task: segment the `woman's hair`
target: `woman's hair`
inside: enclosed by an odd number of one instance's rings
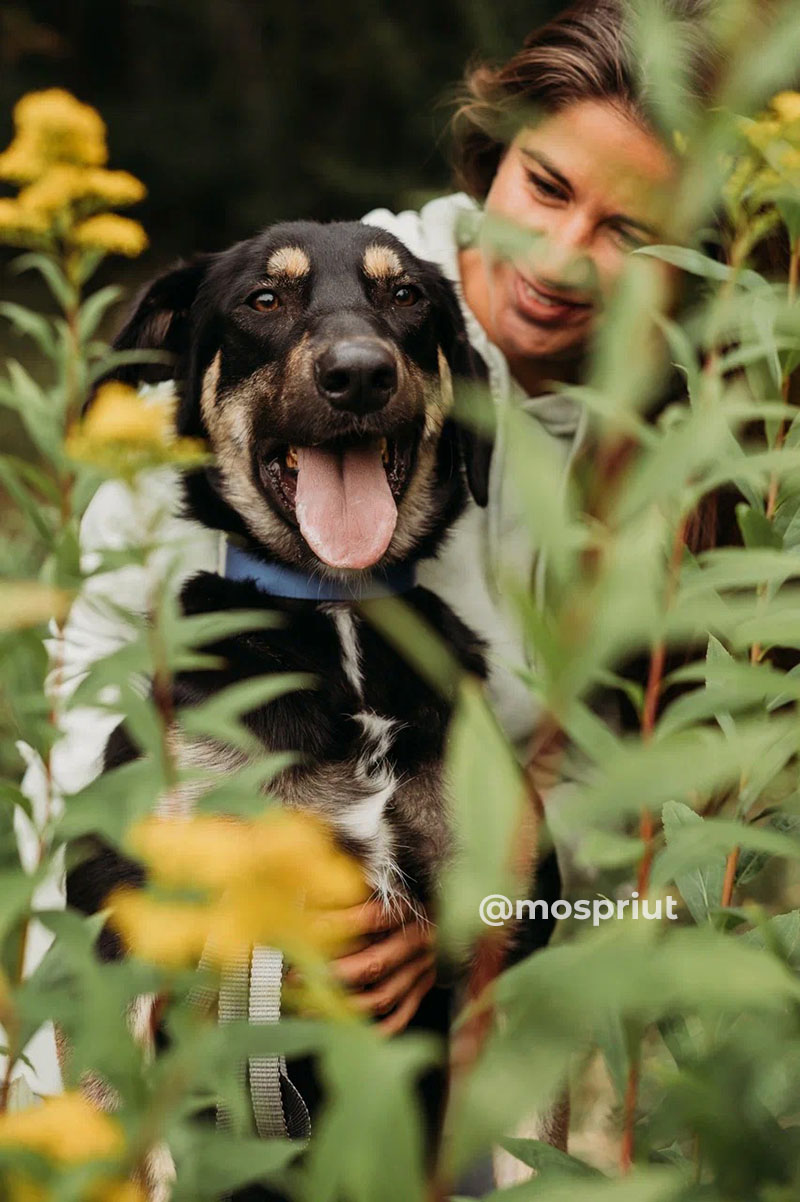
[[[469,66],[453,122],[453,162],[456,184],[480,201],[486,197],[505,149],[521,125],[531,124],[541,113],[552,113],[570,104],[588,100],[611,102],[648,128],[658,129],[658,114],[646,68],[625,12],[625,0],[583,0],[528,36],[521,50],[499,66],[481,63]],[[711,93],[718,65],[701,18],[708,12],[708,0],[661,0],[674,37],[681,39],[684,84],[688,97],[698,101]]]

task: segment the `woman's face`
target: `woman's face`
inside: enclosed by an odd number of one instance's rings
[[[676,163],[656,137],[608,102],[583,101],[569,106],[520,131],[504,155],[486,199],[485,210],[541,236],[519,262],[497,257],[490,249],[463,251],[465,297],[491,339],[504,353],[524,383],[524,362],[531,359],[558,360],[573,358],[585,342],[622,271],[627,253],[636,247],[661,240],[677,175]]]

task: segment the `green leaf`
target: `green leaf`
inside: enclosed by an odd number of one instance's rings
[[[39,253],[27,253],[14,259],[10,265],[12,271],[19,273],[28,270],[36,270],[42,275],[50,290],[62,309],[66,310],[76,304],[78,299],[77,292],[69,282],[55,260],[47,255]]]
[[[483,1202],[674,1202],[679,1187],[683,1180],[683,1175],[667,1168],[653,1167],[636,1170],[626,1177],[613,1180],[577,1180],[573,1177],[551,1183],[541,1182],[537,1179],[505,1189],[495,1191],[485,1196]]]
[[[265,1184],[295,1159],[302,1150],[302,1143],[287,1139],[263,1139],[239,1137],[209,1130],[185,1148],[176,1165],[178,1172],[178,1198],[217,1199],[222,1195],[252,1183]]]
[[[739,937],[750,945],[767,949],[775,949],[796,971],[800,966],[800,909],[786,913],[772,916],[752,930],[745,933]]]
[[[707,919],[710,908],[721,905],[722,882],[724,875],[725,854],[737,846],[792,860],[800,860],[800,840],[781,831],[726,819],[701,819],[696,814],[693,821],[687,815],[688,807],[677,807],[665,814],[665,834],[670,823],[666,849],[655,858],[651,878],[654,891],[660,889],[674,879],[698,923]],[[683,883],[687,884],[688,894],[684,892]]]
[[[726,861],[725,856],[705,853],[701,865],[691,871],[679,871],[671,865],[679,863],[678,840],[679,832],[686,837],[689,846],[695,851],[694,839],[704,825],[703,819],[687,806],[676,802],[667,802],[662,809],[662,820],[667,847],[672,849],[675,858],[665,867],[662,859],[658,880],[673,879],[696,922],[701,923],[708,921],[710,911],[721,903]],[[667,872],[672,872],[671,878],[664,877]]]
[[[399,653],[404,656],[426,682],[439,691],[446,697],[452,696],[463,673],[463,669],[455,658],[449,645],[427,621],[399,597],[387,597],[361,602],[358,608],[364,616]]]
[[[524,1164],[538,1171],[537,1178],[549,1183],[552,1179],[562,1177],[603,1179],[603,1174],[597,1169],[549,1144],[536,1139],[508,1138],[501,1141],[501,1146]]]
[[[690,596],[694,590],[711,590],[718,592],[722,590],[740,588],[756,588],[761,584],[782,582],[800,573],[800,557],[789,557],[779,548],[754,547],[749,549],[721,548],[702,553],[697,560],[697,568],[692,568],[681,574],[681,591],[683,596]],[[760,516],[749,510],[755,520]]]
[[[484,896],[494,893],[508,894],[514,882],[508,866],[515,830],[524,806],[530,804],[519,766],[483,695],[481,686],[467,679],[462,686],[449,732],[445,772],[458,851],[445,871],[439,913],[439,933],[442,944],[459,960],[463,948],[481,928],[479,904]]]
[[[125,834],[134,822],[152,812],[163,782],[157,766],[149,759],[142,757],[103,773],[70,797],[70,801],[56,827],[57,838],[72,839],[88,834],[97,834],[117,846],[122,846]]]
[[[317,1202],[336,1202],[345,1197],[354,1202],[423,1202],[425,1190],[422,1162],[421,1114],[412,1091],[414,1081],[439,1050],[436,1040],[408,1032],[400,1039],[384,1041],[372,1028],[354,1024],[340,1024],[323,1052],[322,1071],[331,1094],[310,1142],[303,1194]]]
[[[746,548],[770,548],[783,549],[783,541],[775,529],[774,525],[763,513],[744,504],[740,504],[735,507],[737,519]]]
[[[22,514],[27,517],[45,548],[52,547],[54,533],[48,521],[48,515],[41,502],[20,479],[21,474],[6,456],[0,456],[0,481]]]
[[[766,663],[754,663],[734,660],[717,639],[709,635],[709,653],[704,667],[696,662],[670,674],[665,683],[672,685],[700,679],[705,679],[706,688],[683,694],[670,704],[659,720],[656,730],[656,738],[662,738],[714,716],[730,738],[735,738],[735,726],[730,715],[742,713],[765,704],[769,711],[778,705],[800,699],[800,680],[797,672],[781,672]]]
[[[115,303],[123,293],[123,289],[115,285],[111,285],[102,288],[93,293],[81,306],[78,314],[77,325],[78,335],[81,342],[85,342],[93,336],[99,324],[109,307]]]
[[[733,279],[750,289],[760,289],[768,287],[767,281],[758,273],[744,269],[736,270],[693,249],[687,247],[663,245],[650,245],[633,250],[632,254],[653,257],[694,275],[717,282],[724,282]]]
[[[20,305],[9,302],[0,302],[0,314],[8,319],[13,325],[18,333],[32,337],[42,353],[50,357],[54,356],[56,348],[52,324],[48,319]]]
[[[688,396],[692,402],[696,402],[699,396],[701,381],[701,372],[699,360],[694,347],[685,329],[676,322],[671,320],[662,314],[656,313],[655,317],[656,323],[663,333],[669,348],[673,365],[686,375]]]
[[[641,860],[644,850],[644,844],[640,839],[628,837],[611,832],[596,830],[588,831],[575,852],[575,860],[577,865],[584,868],[612,868],[629,866],[637,863]]]
[[[731,741],[720,731],[705,727],[695,728],[646,743],[634,738],[619,741],[619,750],[602,764],[588,783],[575,785],[568,795],[562,798],[548,817],[556,838],[570,839],[584,835],[589,828],[626,815],[638,813],[644,807],[655,810],[668,801],[688,799],[735,784],[753,772],[759,761],[779,747],[797,750],[798,734],[794,717],[774,714],[769,720],[758,718],[738,723],[736,740]]]
[[[240,717],[257,708],[261,708],[293,691],[314,688],[318,684],[312,675],[300,673],[273,673],[238,682],[213,695],[199,705],[182,707],[178,715],[184,731],[189,735],[208,737],[245,751],[263,752],[263,746],[259,740],[247,731],[240,721]]]
[[[174,363],[174,356],[166,352],[150,349],[134,349],[122,351],[108,351],[103,344],[102,355],[93,363],[88,375],[88,382],[90,386],[96,383],[111,372],[125,366],[161,364],[169,366]]]

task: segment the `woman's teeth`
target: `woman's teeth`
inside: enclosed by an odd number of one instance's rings
[[[556,300],[541,293],[526,280],[523,280],[524,289],[527,295],[536,300],[540,303],[552,307],[559,307],[571,303],[564,300]]]

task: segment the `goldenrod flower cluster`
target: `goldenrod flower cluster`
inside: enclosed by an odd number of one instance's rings
[[[359,864],[336,847],[326,824],[312,815],[277,807],[250,821],[207,815],[175,818],[155,817],[143,821],[130,832],[130,849],[147,867],[149,880],[158,892],[120,889],[110,896],[111,922],[131,952],[145,960],[171,967],[195,965],[202,958],[219,967],[247,952],[255,944],[274,946],[300,958],[329,957],[352,937],[351,919],[345,910],[366,900],[370,892]]]
[[[41,1104],[0,1114],[0,1148],[21,1150],[41,1157],[62,1169],[98,1161],[118,1161],[126,1151],[122,1128],[116,1118],[95,1108],[83,1095],[72,1091],[44,1099]],[[110,1178],[106,1175],[94,1181],[81,1196],[88,1202],[144,1202],[145,1194],[141,1187],[118,1177]],[[11,1202],[46,1202],[50,1195],[42,1183],[19,1171],[6,1174],[4,1182]]]
[[[755,119],[742,119],[738,124],[746,144],[746,151],[734,162],[724,190],[724,198],[734,224],[740,225],[780,202],[800,200],[800,92],[785,91],[773,97],[767,110]]]
[[[198,439],[177,437],[174,425],[174,398],[157,392],[145,396],[128,385],[110,381],[100,387],[90,406],[86,417],[71,430],[65,441],[65,449],[73,459],[99,467],[110,474],[130,478],[143,469],[169,464],[188,467],[202,465],[208,458],[204,443]]]
[[[68,612],[72,597],[68,591],[32,580],[10,580],[0,582],[0,631],[19,630],[38,625],[52,618],[62,621]],[[0,979],[0,1015],[2,1011],[3,987]]]
[[[19,245],[48,248],[56,239],[69,248],[136,256],[148,245],[140,223],[107,211],[139,202],[145,195],[144,185],[128,172],[107,169],[106,127],[98,112],[62,89],[54,88],[25,95],[14,108],[15,135],[9,147],[0,156],[0,178],[20,186],[17,198],[0,199],[0,239]]]

